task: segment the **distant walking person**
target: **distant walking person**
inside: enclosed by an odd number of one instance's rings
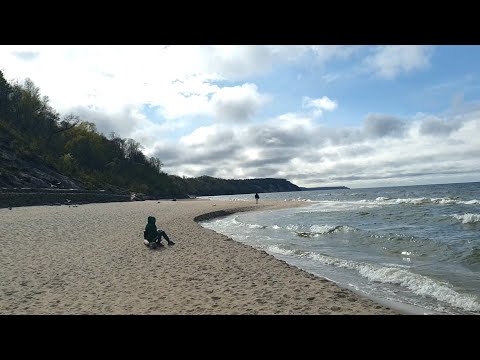
[[[148,222],[145,228],[144,235],[144,239],[148,242],[144,243],[148,246],[154,247],[158,246],[162,246],[161,241],[162,235],[166,239],[169,245],[174,245],[174,242],[170,240],[166,233],[162,230],[157,228],[155,224],[156,218],[152,216],[148,216]]]
[[[259,197],[258,193],[255,193],[256,204],[258,204]]]

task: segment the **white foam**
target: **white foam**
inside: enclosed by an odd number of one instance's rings
[[[454,199],[448,197],[446,198],[401,198],[386,200],[384,200],[388,198],[377,198],[376,201],[383,201],[387,203],[406,204],[412,204],[416,205],[421,204],[426,204],[430,203],[444,205],[454,205],[458,204],[475,205],[480,204],[480,201],[476,199],[466,201],[462,200]]]
[[[453,199],[447,198],[432,198],[430,199],[432,203],[441,204],[449,204],[447,205],[453,204],[457,204],[458,202],[458,201]]]
[[[286,226],[286,229],[292,231],[297,231],[298,229],[298,225],[290,224]]]
[[[371,208],[380,206],[382,204],[372,201],[367,200],[351,201],[338,201],[326,200],[324,201],[316,201],[315,204],[305,209],[298,210],[299,213],[314,213],[319,212],[342,211],[355,210],[361,208],[367,207]]]
[[[399,264],[387,263],[383,263],[381,264],[388,267],[399,268],[403,268],[407,269],[411,267],[409,265]]]
[[[249,228],[265,228],[265,226],[257,224],[244,224]]]
[[[458,220],[460,220],[465,224],[469,224],[476,223],[480,222],[480,214],[476,214],[469,213],[461,215],[457,214],[450,215],[453,217]]]
[[[405,287],[417,294],[423,296],[429,296],[445,302],[453,306],[470,311],[480,311],[480,304],[476,301],[474,296],[470,295],[460,294],[445,284],[441,284],[425,276],[419,275],[406,270],[387,267],[377,267],[373,265],[366,264],[358,265],[358,270],[361,275],[372,281],[376,281],[395,284]]]
[[[301,210],[298,212],[320,212],[335,211],[354,210],[360,208],[372,208],[380,206],[406,204],[415,205],[432,204],[447,205],[460,204],[473,205],[480,204],[480,201],[475,199],[466,201],[454,199],[448,197],[442,198],[428,198],[424,197],[414,198],[390,198],[381,196],[376,198],[375,200],[368,200],[364,199],[356,201],[335,201],[331,200],[315,201],[315,205],[308,208],[308,210]]]
[[[453,306],[469,311],[480,311],[480,305],[476,300],[475,296],[471,295],[460,294],[455,291],[446,284],[439,283],[425,276],[413,273],[407,270],[401,268],[388,266],[386,267],[375,265],[344,260],[318,254],[312,253],[309,257],[322,263],[358,271],[363,276],[372,281],[395,284],[407,288],[416,294],[423,296],[429,296],[441,301],[443,301]]]
[[[276,245],[271,245],[267,247],[267,250],[273,253],[285,255],[295,255],[295,251],[294,250],[286,249],[280,247]]]
[[[448,197],[444,198],[427,198],[423,197],[417,198],[397,198],[393,199],[385,197],[376,197],[375,202],[382,204],[386,204],[390,205],[397,204],[409,204],[418,205],[431,203],[436,204],[445,205],[460,204],[473,205],[480,204],[480,201],[476,199],[466,201],[454,199]]]
[[[231,227],[233,226],[238,227],[256,228],[263,229],[261,228],[266,228],[266,226],[257,224],[252,224],[240,222],[237,220],[238,216],[236,216],[232,218],[224,218],[218,219],[213,221],[214,225],[220,228]]]
[[[328,225],[313,225],[309,228],[312,233],[323,234],[332,232],[337,228],[336,226]]]
[[[230,222],[233,222],[231,223],[238,225],[242,223],[238,221],[237,220],[238,216],[233,216],[235,217],[230,218]],[[224,219],[219,219],[219,221],[225,221],[226,223],[227,218],[222,218]]]
[[[296,201],[311,202],[313,201],[311,199],[307,199],[298,197],[299,198],[293,199]]]
[[[351,232],[356,231],[356,229],[348,226],[344,226],[322,225],[312,225],[310,228],[310,232],[317,234],[323,234],[335,232]]]
[[[480,200],[473,199],[473,200],[466,201],[462,202],[459,203],[461,203],[469,205],[480,204]]]
[[[401,198],[395,199],[395,202],[398,204],[404,204],[402,203],[418,205],[421,204],[425,204],[431,202],[430,199],[428,199],[423,197],[421,198]]]

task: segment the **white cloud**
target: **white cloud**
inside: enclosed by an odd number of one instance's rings
[[[7,78],[21,78],[30,77],[51,99],[53,106],[61,112],[77,106],[88,106],[109,112],[118,111],[126,105],[149,104],[162,107],[167,116],[194,112],[186,109],[197,108],[200,99],[204,99],[218,89],[212,82],[219,79],[217,75],[207,72],[201,57],[200,46],[184,46],[164,48],[160,46],[59,46],[1,47],[0,54]],[[18,60],[11,54],[17,51],[39,53],[35,59],[27,62]],[[194,95],[195,101],[191,104],[182,98],[187,91]],[[204,110],[200,105],[199,112],[203,114]],[[182,86],[174,81],[182,81]]]
[[[389,79],[394,79],[397,75],[427,68],[430,64],[430,59],[432,55],[432,49],[430,46],[416,45],[393,45],[391,46],[380,46],[375,49],[373,54],[365,59],[365,63],[369,71],[372,71],[382,78]]]
[[[118,111],[108,113],[110,112],[97,111],[84,107],[77,107],[72,109],[72,112],[77,115],[83,120],[95,123],[97,130],[107,135],[113,132],[121,135],[126,134],[130,134],[138,128],[149,122],[144,115],[140,113],[136,107],[132,106],[126,106]]]
[[[215,140],[218,130],[217,126],[213,125],[213,126],[200,127],[194,130],[191,134],[184,136],[179,139],[179,143],[182,145],[189,146],[208,145],[209,142],[217,141]]]
[[[301,58],[308,50],[308,46],[258,46],[260,45],[226,46],[208,46],[202,47],[202,51],[208,71],[215,73],[222,77],[237,80],[262,73],[270,71],[274,63],[283,63],[295,61]]]
[[[173,174],[190,176],[209,175],[228,178],[239,177],[280,177],[289,179],[301,186],[332,185],[360,186],[365,185],[395,185],[394,179],[425,179],[436,176],[454,179],[455,173],[470,174],[479,167],[480,137],[471,135],[480,133],[480,113],[471,109],[467,112],[461,101],[462,115],[457,120],[425,114],[411,119],[402,119],[386,114],[370,114],[359,127],[337,128],[317,124],[316,117],[338,108],[338,102],[326,96],[316,98],[304,97],[298,108],[281,110],[284,114],[273,116],[279,97],[272,98],[277,92],[269,82],[271,95],[264,94],[250,77],[274,70],[277,65],[295,63],[300,66],[291,70],[303,75],[296,83],[311,81],[299,68],[306,63],[317,68],[330,62],[350,59],[367,47],[333,46],[169,46],[1,46],[0,51],[1,66],[7,79],[30,77],[46,96],[50,97],[52,106],[61,113],[76,112],[105,133],[115,131],[123,137],[132,137],[146,146],[146,155],[157,155],[165,164],[164,171]],[[433,48],[420,46],[380,46],[361,64],[384,79],[394,79],[400,75],[427,68],[430,63]],[[344,80],[344,73],[322,73],[319,69],[321,86],[326,87],[340,77]],[[260,109],[270,101],[274,108],[265,122],[257,118]],[[291,95],[291,89],[277,89],[283,95]]]
[[[205,60],[206,68],[210,72],[214,73],[223,78],[239,80],[270,71],[275,64],[285,64],[298,62],[303,60],[309,55],[313,57],[317,65],[322,65],[332,60],[337,59],[343,60],[347,59],[357,52],[361,47],[357,46],[335,45],[316,45],[312,46],[302,45],[268,45],[264,46],[256,45],[230,46],[221,45],[223,46],[205,46],[201,48]]]
[[[301,61],[309,54],[322,63],[336,57],[345,58],[352,52],[352,48],[343,46],[171,46],[112,46],[14,45],[0,47],[0,55],[5,76],[9,79],[30,77],[50,99],[52,106],[61,113],[68,113],[75,108],[84,108],[107,114],[123,113],[125,108],[140,107],[146,104],[158,108],[158,113],[167,120],[180,119],[187,116],[218,116],[238,120],[249,119],[269,98],[261,95],[254,84],[248,83],[241,86],[221,87],[216,82],[220,80],[239,80],[271,70],[274,65]]]
[[[316,117],[321,116],[323,112],[323,110],[332,111],[338,107],[338,103],[334,101],[325,96],[321,97],[323,98],[313,99],[309,98],[311,97],[303,97],[302,106],[305,108],[313,108],[313,116]]]
[[[273,126],[278,126],[278,127],[286,130],[290,130],[294,131],[297,127],[313,127],[313,122],[311,116],[306,114],[298,113],[288,113],[280,115],[269,122]]]
[[[346,59],[348,58],[360,49],[362,48],[357,46],[337,45],[318,45],[314,46],[311,46],[311,51],[316,55],[316,60],[320,63],[325,63],[335,58]]]
[[[344,185],[352,187],[375,186],[389,186],[413,183],[431,183],[440,178],[447,182],[480,175],[480,159],[478,155],[480,147],[480,138],[470,135],[480,132],[480,116],[477,111],[464,116],[463,121],[455,131],[442,132],[442,140],[421,132],[422,125],[432,116],[401,120],[389,115],[370,115],[363,128],[332,128],[316,125],[309,116],[293,113],[281,115],[268,122],[233,128],[216,125],[196,130],[190,135],[183,138],[177,155],[166,162],[165,171],[188,176],[208,175],[227,178],[240,177],[285,177],[299,186]]]
[[[184,118],[202,116],[212,117],[219,116],[223,120],[247,120],[268,100],[268,96],[259,93],[255,85],[249,83],[232,87],[219,87],[215,82],[226,77],[219,74],[223,64],[218,64],[211,68],[208,52],[209,47],[193,46],[61,46],[0,46],[0,56],[4,73],[7,79],[22,79],[30,77],[43,93],[48,95],[52,106],[62,114],[78,111],[89,121],[98,122],[97,126],[100,131],[115,131],[123,137],[130,137],[149,125],[145,122],[140,123],[138,117],[126,115],[133,109],[140,111],[146,104],[156,110],[152,114],[157,116],[146,120],[153,122],[161,118],[169,124],[169,128],[177,128],[185,124]],[[255,65],[256,54],[265,51],[258,47],[243,51],[248,59],[245,64]],[[283,50],[268,49],[269,53],[296,52],[295,48]],[[231,48],[225,47],[225,53]]]
[[[256,85],[247,83],[240,86],[230,87],[224,87],[215,93],[212,98],[212,102],[217,119],[221,121],[227,121],[244,122],[249,120],[261,106],[269,100],[268,96],[258,93]]]

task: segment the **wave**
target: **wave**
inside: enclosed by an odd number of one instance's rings
[[[343,232],[344,233],[358,231],[358,230],[354,228],[349,226],[339,225],[313,225],[306,231],[302,231],[298,225],[290,224],[285,227],[285,229],[294,233],[301,237],[315,237],[323,234],[327,234]],[[282,229],[277,224],[271,227],[274,229]]]
[[[258,224],[253,224],[240,222],[237,220],[238,216],[237,214],[231,221],[232,225],[239,227],[240,226],[249,228],[254,229],[263,229],[267,228],[267,226]]]
[[[277,254],[284,255],[292,256],[303,257],[309,253],[299,250],[286,249],[277,245],[268,245],[264,250]]]
[[[471,250],[471,252],[462,260],[468,265],[480,265],[480,248],[475,248]]]
[[[428,204],[445,205],[479,205],[480,201],[476,199],[468,200],[464,200],[446,197],[440,198],[429,198],[425,197],[413,198],[391,198],[382,196],[371,200],[364,199],[355,201],[331,200],[306,200],[312,203],[310,207],[298,210],[299,213],[310,213],[336,211],[343,211],[363,209],[374,208],[387,205],[399,205],[403,204],[410,205],[424,205]]]
[[[390,204],[411,204],[415,205],[428,204],[453,205],[457,205],[461,204],[466,205],[476,205],[480,204],[480,201],[476,199],[466,201],[455,198],[445,197],[447,198],[427,198],[423,197],[417,198],[397,198],[393,199],[384,197],[376,197],[375,202]]]
[[[463,224],[471,224],[480,223],[480,214],[465,213],[467,214],[459,215],[461,214],[457,214],[449,215],[452,217],[458,220],[462,221]]]
[[[282,201],[295,201],[310,202],[314,202],[314,200],[310,200],[312,199],[297,197],[299,198],[291,199],[285,199]]]
[[[430,297],[453,306],[467,311],[480,312],[480,305],[474,295],[462,294],[457,292],[447,283],[443,282],[439,282],[426,276],[414,273],[410,271],[403,266],[398,266],[391,264],[387,266],[376,265],[346,260],[341,259],[313,252],[301,252],[283,248],[276,246],[270,246],[266,249],[273,253],[290,256],[306,257],[324,264],[357,271],[362,276],[373,282],[395,284],[407,289],[420,296]]]

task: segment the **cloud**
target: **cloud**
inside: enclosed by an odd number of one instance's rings
[[[424,135],[439,136],[449,136],[452,132],[456,131],[462,127],[463,123],[462,121],[454,120],[444,120],[432,117],[426,119],[422,122],[419,130],[420,134]]]
[[[404,135],[406,128],[406,124],[401,120],[395,117],[386,115],[378,114],[369,114],[364,121],[363,129],[367,136],[374,137],[400,137]]]
[[[359,50],[362,49],[358,46],[338,45],[316,45],[310,47],[311,51],[315,54],[317,62],[322,63],[322,64],[334,59],[347,59]]]
[[[205,46],[201,48],[201,53],[205,60],[206,68],[210,72],[214,73],[223,78],[235,80],[240,80],[271,71],[275,65],[298,63],[307,59],[312,58],[317,65],[323,65],[335,59],[346,60],[358,51],[361,47],[356,46],[336,45],[316,45],[312,46],[302,45],[255,45],[227,46],[223,45],[221,46]]]
[[[239,121],[251,118],[265,101],[251,81],[243,85],[231,84],[226,85],[221,81],[239,81],[255,75],[265,74],[274,69],[276,65],[301,64],[312,59],[316,65],[326,64],[332,60],[347,60],[364,47],[327,45],[321,46],[281,46],[277,45],[257,46],[110,46],[15,45],[0,47],[0,54],[7,78],[31,78],[40,89],[49,96],[53,107],[63,114],[76,107],[92,108],[108,113],[121,112],[124,106],[129,105],[140,107],[147,104],[158,109],[158,115],[168,120],[199,116],[218,116]],[[387,68],[381,73],[394,73],[415,67],[421,54],[427,54],[426,50],[410,50],[402,63],[388,66],[384,59],[392,49],[383,46],[381,51],[377,51],[371,58],[370,63],[380,69]],[[316,110],[318,115],[327,110],[320,107]],[[232,97],[235,91],[239,94],[238,100]],[[325,79],[332,79],[332,75],[324,74]]]
[[[223,121],[245,122],[251,119],[258,109],[269,100],[268,96],[258,93],[256,85],[248,83],[240,86],[220,88],[212,97],[212,103],[214,110],[214,112],[218,120]]]
[[[292,148],[304,145],[310,141],[310,134],[307,128],[299,126],[293,132],[286,128],[277,127],[271,123],[270,124],[258,125],[248,128],[246,132],[248,136],[243,140],[247,145],[274,148],[282,148],[280,149]]]
[[[314,125],[313,124],[312,118],[310,115],[301,113],[288,113],[280,115],[270,122],[283,129],[287,130],[296,131],[300,127],[306,127],[308,128]]]
[[[407,183],[428,183],[440,178],[448,182],[455,181],[461,174],[472,179],[480,174],[480,160],[478,156],[480,140],[470,134],[480,132],[480,114],[473,113],[464,115],[463,125],[458,130],[441,134],[445,138],[440,144],[435,136],[427,136],[420,130],[425,119],[417,118],[402,120],[390,115],[373,114],[368,116],[361,128],[333,128],[309,122],[292,127],[284,126],[296,118],[291,114],[283,114],[262,124],[246,124],[242,126],[219,124],[203,127],[182,138],[181,146],[176,146],[176,155],[170,148],[169,157],[159,151],[157,155],[165,164],[165,172],[188,176],[206,175],[225,178],[269,177],[286,178],[299,186],[342,185],[353,187],[401,185]]]
[[[375,49],[373,55],[369,56],[364,60],[367,70],[372,71],[380,77],[386,79],[391,80],[395,78],[400,74],[413,72],[413,71],[427,68],[430,64],[430,59],[433,53],[432,47],[420,45],[393,45],[391,46],[380,46]]]
[[[323,81],[327,84],[332,82],[340,78],[341,77],[340,74],[326,74],[321,77]]]
[[[219,75],[224,78],[238,80],[261,73],[270,71],[274,63],[294,61],[303,55],[308,48],[304,46],[263,46],[251,45],[247,46],[208,46],[202,47],[202,54],[205,58],[206,68],[210,71]]]
[[[199,146],[203,146],[209,144],[217,144],[227,142],[233,139],[234,133],[232,128],[226,127],[218,125],[213,125],[207,126],[200,127],[196,129],[189,135],[183,136],[179,139],[179,143],[182,145],[194,147]]]
[[[31,51],[13,51],[12,54],[16,57],[22,60],[26,61],[30,61],[36,59],[40,54],[39,52]]]
[[[208,105],[209,97],[220,88],[213,83],[220,79],[216,74],[207,72],[201,55],[201,48],[197,46],[181,46],[164,48],[159,46],[57,46],[13,46],[0,49],[0,55],[7,77],[31,78],[50,98],[53,106],[61,112],[69,112],[74,106],[93,107],[99,110],[111,113],[120,111],[126,105],[142,106],[146,104],[161,108],[165,116],[170,118],[196,114],[202,115],[211,110]],[[16,52],[41,52],[42,55],[29,62],[19,62],[16,56],[12,56]]]
[[[314,108],[313,113],[314,117],[322,116],[323,110],[332,111],[338,107],[338,103],[334,101],[325,96],[321,97],[323,98],[313,99],[309,98],[311,97],[305,97],[303,98],[302,107],[307,108]]]
[[[343,185],[352,187],[394,185],[402,183],[428,181],[436,176],[448,180],[478,178],[480,139],[480,111],[476,108],[467,107],[459,97],[453,116],[439,117],[428,114],[411,118],[401,118],[388,114],[368,114],[361,124],[362,117],[344,120],[359,126],[342,127],[319,123],[316,117],[337,109],[341,98],[335,100],[328,97],[305,97],[292,107],[289,102],[294,90],[277,88],[273,77],[261,77],[271,71],[283,71],[302,75],[302,80],[294,83],[305,82],[309,71],[316,74],[322,89],[339,90],[335,83],[339,76],[343,80],[354,65],[346,60],[357,59],[368,73],[373,73],[384,79],[394,79],[402,75],[428,68],[433,52],[431,47],[411,46],[352,47],[347,46],[241,46],[237,47],[181,46],[0,46],[0,57],[6,78],[31,78],[44,94],[50,97],[52,106],[63,114],[73,112],[96,124],[98,129],[106,134],[114,131],[122,137],[133,138],[144,145],[147,156],[157,156],[165,165],[163,170],[170,174],[190,176],[208,175],[226,178],[267,177],[286,178],[300,186]],[[335,62],[335,67],[344,60],[347,69],[323,69],[324,65]]]
[[[71,109],[73,114],[78,115],[82,121],[94,122],[98,131],[108,136],[112,131],[124,138],[130,137],[144,127],[152,124],[141,112],[139,108],[132,105],[127,105],[118,111],[112,112],[99,111],[86,107],[76,107]]]
[[[313,57],[318,64],[324,64],[333,59],[347,59],[359,47],[339,46],[281,46],[277,45],[255,46],[113,46],[14,45],[0,48],[0,54],[7,78],[31,78],[50,99],[52,106],[61,113],[68,113],[77,108],[85,108],[108,114],[121,113],[126,105],[141,108],[144,104],[157,109],[157,116],[169,121],[189,117],[214,116],[223,121],[247,121],[253,117],[260,107],[268,101],[269,97],[259,92],[255,84],[248,82],[243,84],[225,85],[222,81],[238,81],[251,76],[267,73],[278,64],[296,64]],[[320,107],[316,110],[318,115],[325,110]],[[30,61],[17,61],[22,59]]]

